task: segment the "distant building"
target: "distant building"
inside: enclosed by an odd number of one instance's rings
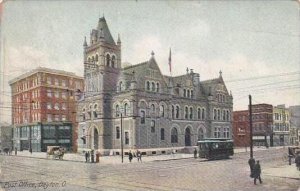
[[[12,112],[13,136],[13,140],[14,146],[19,150],[29,150],[30,148],[34,151],[46,151],[48,145],[60,145],[65,147],[69,150],[77,151],[77,133],[76,110],[76,102],[75,97],[77,92],[83,91],[83,78],[78,76],[73,73],[57,70],[39,67],[12,80],[9,83],[11,87],[12,95]]]
[[[115,153],[120,154],[122,136],[125,150],[140,149],[144,152],[157,153],[162,153],[173,148],[180,149],[196,145],[198,140],[206,138],[232,138],[232,96],[228,91],[223,80],[221,71],[217,78],[201,82],[199,74],[187,69],[187,73],[179,76],[167,76],[162,74],[152,51],[150,60],[136,65],[121,66],[121,42],[120,38],[115,42],[108,28],[105,18],[99,18],[97,28],[92,30],[89,43],[85,40],[83,44],[84,50],[84,63],[85,97],[79,103],[78,111],[79,127],[79,134],[78,145],[80,150],[89,149],[99,150],[103,154]]]
[[[279,146],[290,145],[290,113],[288,108],[286,108],[284,104],[282,105],[280,105],[274,106],[273,111],[273,121],[274,119],[273,128],[273,134],[274,146]]]
[[[12,126],[11,126],[7,124],[0,124],[0,150],[2,153],[5,148],[12,150],[11,149],[13,148],[12,141]]]
[[[253,138],[252,136],[254,146],[273,146],[273,135],[272,131],[273,117],[272,118],[273,112],[273,106],[268,104],[257,104],[252,106],[252,126]],[[240,111],[233,111],[233,132],[234,142],[235,146],[239,147],[250,146],[250,129],[249,114],[249,110],[244,110]]]
[[[241,111],[234,111],[233,114],[233,130],[232,128],[233,134],[234,146],[239,147],[246,147],[250,146],[250,140],[249,117],[249,112],[248,110],[245,110]]]
[[[300,105],[296,105],[298,106],[291,106],[289,107],[290,117],[290,144],[293,145],[299,145],[300,141]]]

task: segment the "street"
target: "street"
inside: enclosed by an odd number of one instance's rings
[[[254,185],[253,180],[249,176],[249,168],[248,164],[249,154],[244,152],[235,154],[231,159],[224,160],[208,161],[201,159],[195,159],[191,158],[178,160],[158,161],[138,163],[135,159],[133,163],[119,164],[93,164],[89,163],[40,159],[0,155],[0,177],[1,185],[3,190],[102,190],[273,190],[297,190],[299,187],[299,179],[279,177],[275,174],[268,174],[264,172],[265,169],[287,165],[287,161],[284,160],[285,149],[274,149],[276,150],[254,151],[254,158],[260,160],[262,171],[262,177],[263,183]]]

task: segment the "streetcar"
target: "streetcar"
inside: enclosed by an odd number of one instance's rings
[[[199,148],[199,157],[201,158],[205,158],[209,160],[216,159],[221,159],[228,158],[234,154],[233,144],[233,140],[229,139],[213,138],[209,138],[211,139],[205,139],[197,142],[197,144]]]

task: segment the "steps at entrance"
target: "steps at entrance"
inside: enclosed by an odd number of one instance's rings
[[[182,150],[178,151],[181,153],[192,154],[193,153],[195,148],[197,148],[197,146],[188,146],[184,147]]]

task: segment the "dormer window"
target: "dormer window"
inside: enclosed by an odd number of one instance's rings
[[[153,81],[151,85],[152,85],[152,90],[154,93],[155,89],[155,83]]]
[[[106,56],[106,66],[110,66],[110,55],[108,53]]]
[[[115,68],[115,56],[113,55],[111,60],[111,64],[112,68]]]

